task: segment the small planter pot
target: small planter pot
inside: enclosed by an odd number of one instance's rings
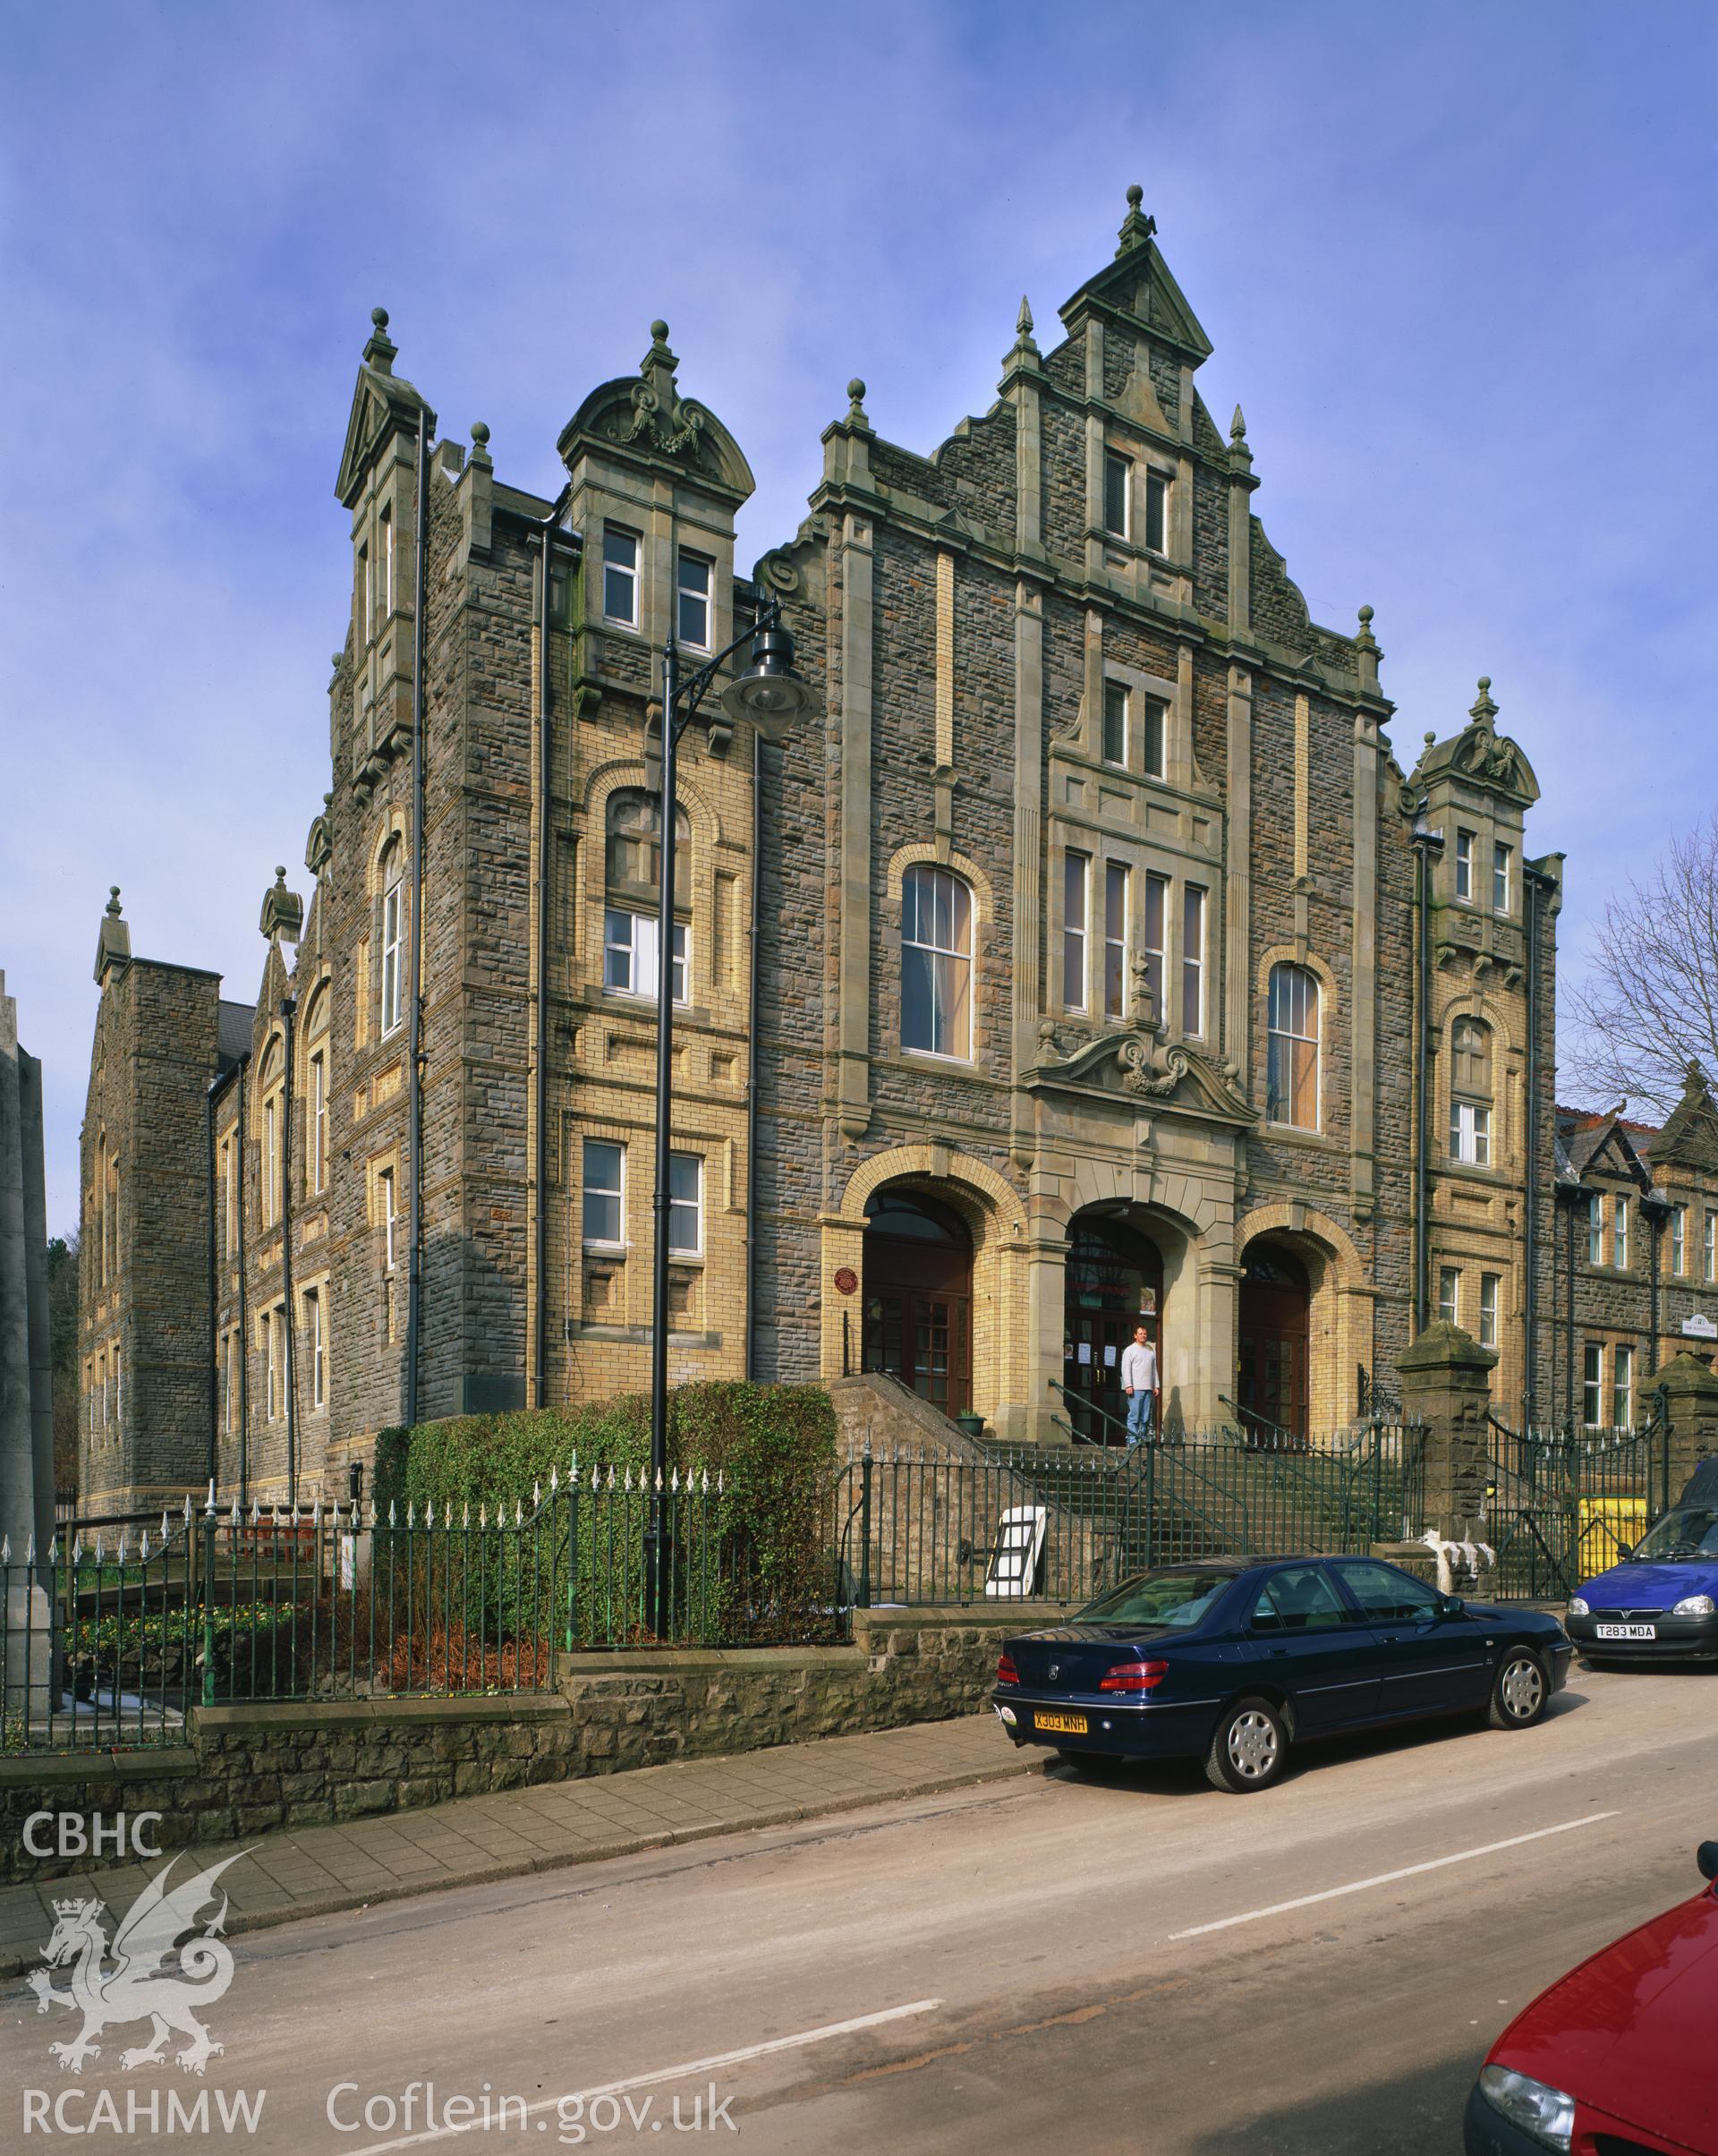
[[[974,1439],[982,1437],[984,1428],[984,1418],[978,1413],[965,1412],[956,1416],[954,1420],[965,1436]]]

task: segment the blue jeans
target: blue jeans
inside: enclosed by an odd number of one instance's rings
[[[1154,1393],[1144,1388],[1137,1388],[1127,1396],[1127,1444],[1131,1447],[1151,1435]]]

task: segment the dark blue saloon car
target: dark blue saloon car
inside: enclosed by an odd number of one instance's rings
[[[1044,1744],[1076,1766],[1099,1757],[1202,1757],[1213,1785],[1234,1793],[1265,1788],[1280,1777],[1289,1744],[1350,1730],[1441,1715],[1488,1715],[1493,1727],[1524,1730],[1536,1723],[1566,1680],[1573,1647],[1555,1616],[1467,1603],[1438,1591],[1401,1569],[1373,1558],[1300,1556],[1269,1560],[1215,1559],[1160,1566],[1127,1581],[1062,1625],[1008,1639],[999,1664],[992,1703],[1014,1743]]]

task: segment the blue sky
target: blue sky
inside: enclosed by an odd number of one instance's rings
[[[1703,495],[1714,463],[1715,7],[1692,4],[1275,5],[659,5],[627,14],[585,5],[0,4],[0,284],[11,442],[0,599],[6,663],[0,695],[0,963],[48,1081],[50,1225],[72,1225],[99,909],[117,882],[139,954],[209,965],[249,999],[263,960],[256,910],[278,860],[302,888],[302,838],[327,780],[327,656],[343,639],[350,563],[332,483],[370,306],[388,306],[400,361],[455,436],[486,420],[501,476],[552,493],[555,435],[591,386],[638,362],[654,315],[669,319],[684,384],[734,428],[761,482],[741,521],[743,561],[792,533],[821,465],[817,437],[859,372],[879,430],[923,450],[991,401],[1023,289],[1048,343],[1059,303],[1110,253],[1128,182],[1141,182],[1167,259],[1216,345],[1200,385],[1220,419],[1240,399],[1263,484],[1254,503],[1318,618],[1344,627],[1373,603],[1400,757],[1460,722],[1482,671],[1544,787],[1530,841],[1569,855],[1564,976],[1604,892],[1657,844],[1667,815],[1690,821],[1712,806],[1713,550]]]

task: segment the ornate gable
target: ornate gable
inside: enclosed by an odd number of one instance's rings
[[[1418,763],[1415,776],[1420,786],[1446,774],[1499,794],[1526,807],[1539,800],[1540,789],[1529,762],[1516,742],[1494,729],[1498,709],[1490,695],[1491,677],[1481,677],[1468,726],[1459,735],[1445,741],[1430,743]]]
[[[727,428],[704,405],[679,395],[676,378],[677,360],[667,344],[668,323],[659,320],[651,324],[651,345],[635,378],[616,378],[588,395],[557,439],[557,449],[571,471],[583,447],[627,453],[654,462],[676,464],[736,507],[754,491],[755,481],[744,456]]]
[[[349,508],[357,499],[365,474],[391,430],[397,424],[415,433],[421,414],[433,435],[437,418],[415,387],[391,371],[397,348],[387,338],[387,313],[383,308],[372,310],[373,332],[365,347],[356,383],[336,488],[336,498]]]
[[[1098,1029],[1047,1016],[1037,1027],[1037,1061],[1027,1082],[1091,1087],[1229,1123],[1254,1124],[1258,1114],[1228,1075],[1196,1048],[1167,1040],[1165,1028],[1158,1021],[1144,963],[1135,963],[1133,1020]]]
[[[1128,316],[1158,341],[1179,352],[1197,367],[1214,349],[1186,299],[1169,270],[1155,243],[1155,220],[1142,212],[1143,190],[1135,184],[1127,188],[1128,212],[1121,226],[1114,261],[1084,283],[1059,311],[1071,335],[1087,311],[1094,307]]]

